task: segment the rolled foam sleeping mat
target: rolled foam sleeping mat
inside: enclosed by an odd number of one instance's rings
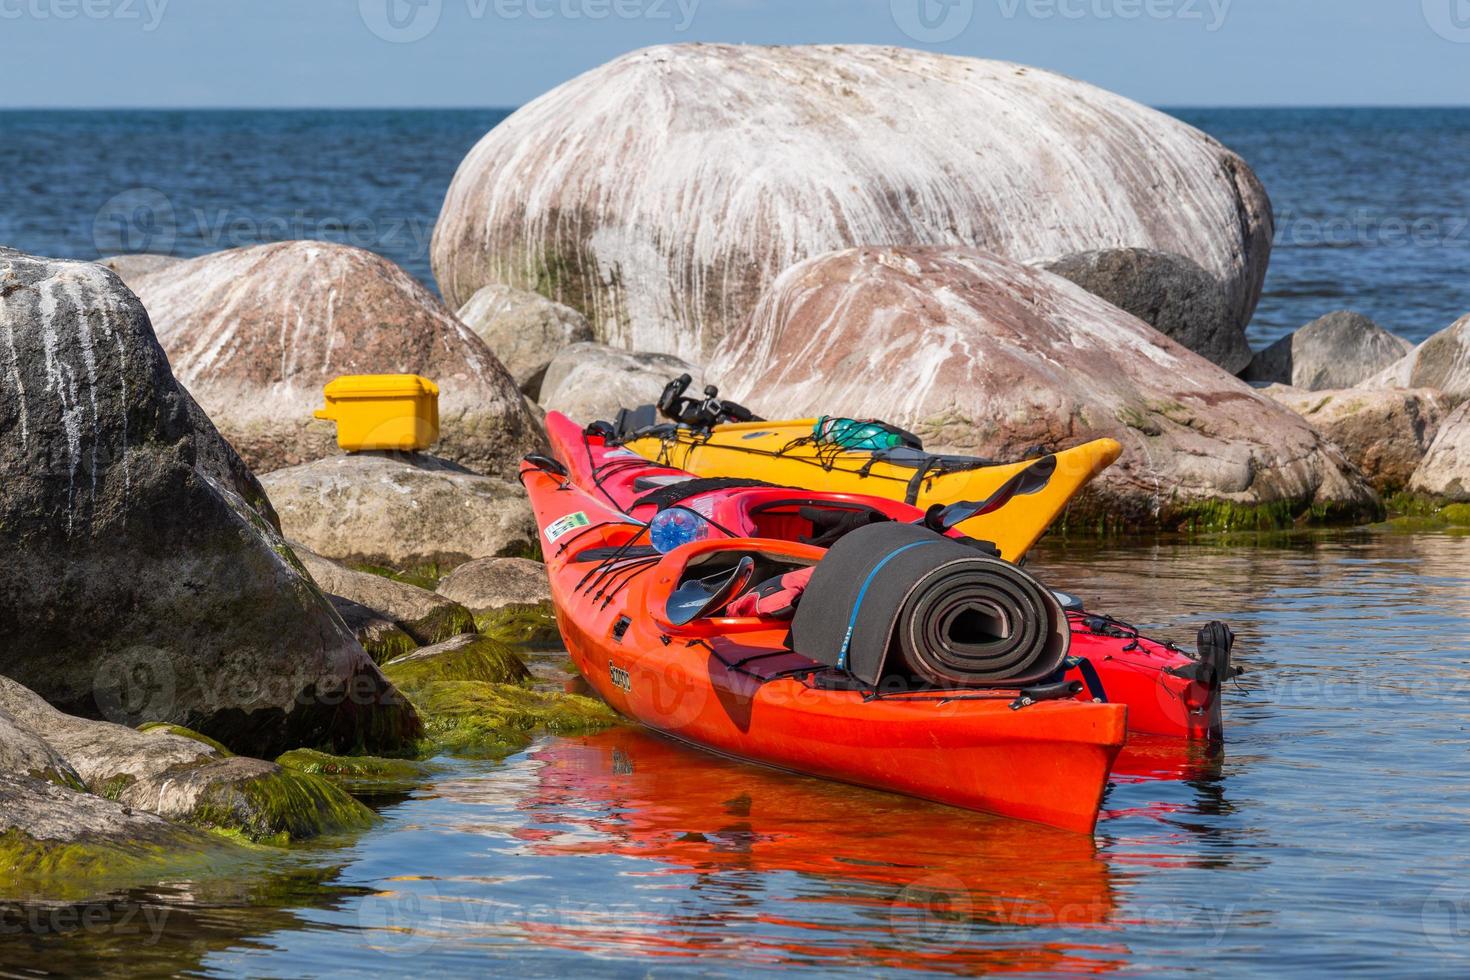
[[[816,567],[792,623],[792,647],[797,653],[848,671],[864,683],[876,686],[885,675],[907,675],[938,687],[1005,688],[1033,685],[1059,672],[1070,648],[1070,628],[1064,611],[1051,591],[1021,568],[919,526],[887,522],[855,530],[838,541]]]

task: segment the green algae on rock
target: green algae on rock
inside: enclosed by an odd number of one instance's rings
[[[497,755],[523,747],[538,733],[575,734],[599,730],[618,723],[618,716],[601,701],[567,693],[530,690],[531,672],[517,654],[503,643],[487,637],[468,635],[438,646],[421,650],[383,666],[384,673],[414,702],[425,724],[425,752],[443,751],[466,755]]]
[[[429,685],[442,682],[479,682],[493,684],[520,684],[532,676],[525,663],[505,644],[493,638],[467,634],[437,645],[423,648],[384,665],[383,670],[409,696]]]
[[[477,615],[475,621],[476,628],[483,635],[513,646],[531,646],[560,643],[561,637],[553,605],[546,603],[535,605],[511,605]]]
[[[468,608],[474,615],[477,629],[482,633],[515,645],[523,645],[558,642],[559,638],[546,568],[543,563],[520,558],[501,557],[472,561],[454,570],[438,585],[438,593]]]
[[[1455,531],[1470,527],[1470,504],[1464,503],[1445,504],[1427,497],[1404,494],[1393,497],[1390,503],[1390,518],[1375,526],[1379,529],[1411,533],[1444,531],[1448,530]]]
[[[620,717],[604,702],[579,695],[534,691],[515,685],[467,681],[432,683],[411,695],[425,720],[427,744],[433,749],[463,756],[498,755],[521,749],[540,733],[567,735],[592,733],[621,723]]]
[[[219,873],[226,864],[251,858],[251,852],[214,834],[172,824],[156,815],[138,812],[112,801],[33,778],[0,774],[0,869],[0,900],[43,898],[49,901],[84,899],[115,889],[152,883],[164,878]]]
[[[408,792],[423,785],[439,767],[427,763],[409,760],[372,757],[341,757],[302,748],[285,754],[276,760],[277,765],[289,770],[320,777],[356,796],[390,795]]]
[[[467,608],[436,593],[396,579],[352,569],[316,554],[301,545],[292,546],[317,585],[329,595],[343,598],[374,612],[395,624],[418,644],[438,643],[473,629],[473,617]]]
[[[328,599],[375,663],[380,664],[413,651],[421,645],[388,616],[366,606],[340,596],[328,595]]]
[[[372,811],[326,779],[260,760],[233,758],[170,776],[166,780],[130,787],[123,800],[147,800],[154,812],[205,829],[238,833],[256,842],[284,844],[353,832],[370,827],[377,820]]]

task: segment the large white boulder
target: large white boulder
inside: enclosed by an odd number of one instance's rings
[[[745,318],[776,275],[800,260],[835,249],[870,244],[976,246],[1021,261],[1041,261],[1101,249],[1137,247],[1184,256],[1220,284],[1235,329],[1247,323],[1259,297],[1274,232],[1269,199],[1247,164],[1211,137],[1163,113],[1076,80],[1022,65],[887,47],[774,47],[689,44],[635,51],[570,81],[528,104],[488,134],[461,164],[446,198],[431,247],[434,273],[447,300],[461,305],[486,283],[500,282],[542,292],[589,315],[601,341],[631,349],[675,354],[697,362]]]

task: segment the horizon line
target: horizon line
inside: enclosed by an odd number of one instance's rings
[[[519,105],[487,106],[483,105],[343,106],[319,105],[315,106],[249,105],[228,106],[196,105],[162,106],[26,106],[0,107],[0,113],[35,112],[430,112],[453,111],[486,112],[514,112],[525,106]],[[1413,110],[1470,109],[1470,103],[1200,103],[1181,103],[1173,104],[1139,103],[1161,111],[1176,110],[1383,110],[1387,109]]]

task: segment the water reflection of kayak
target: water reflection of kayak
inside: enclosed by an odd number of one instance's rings
[[[972,972],[978,970],[1107,971],[1120,965],[1111,958],[1123,950],[1050,941],[1025,942],[1027,931],[1106,926],[1116,907],[1108,867],[1087,837],[854,788],[712,760],[661,737],[626,728],[579,739],[555,739],[538,748],[537,824],[571,828],[554,836],[527,833],[528,850],[541,855],[614,854],[650,863],[629,875],[691,876],[687,894],[656,927],[638,931],[636,941],[648,955],[697,955],[722,944],[685,906],[716,895],[724,915],[737,907],[764,927],[769,955],[782,960],[835,954],[871,964]],[[590,925],[546,927],[537,940],[582,949],[618,943],[620,936]],[[876,924],[870,944],[853,945],[851,928],[835,929],[833,918],[850,922],[854,912]],[[799,875],[799,901],[789,901],[791,886],[773,882],[782,874]],[[741,950],[760,957],[742,935]]]

